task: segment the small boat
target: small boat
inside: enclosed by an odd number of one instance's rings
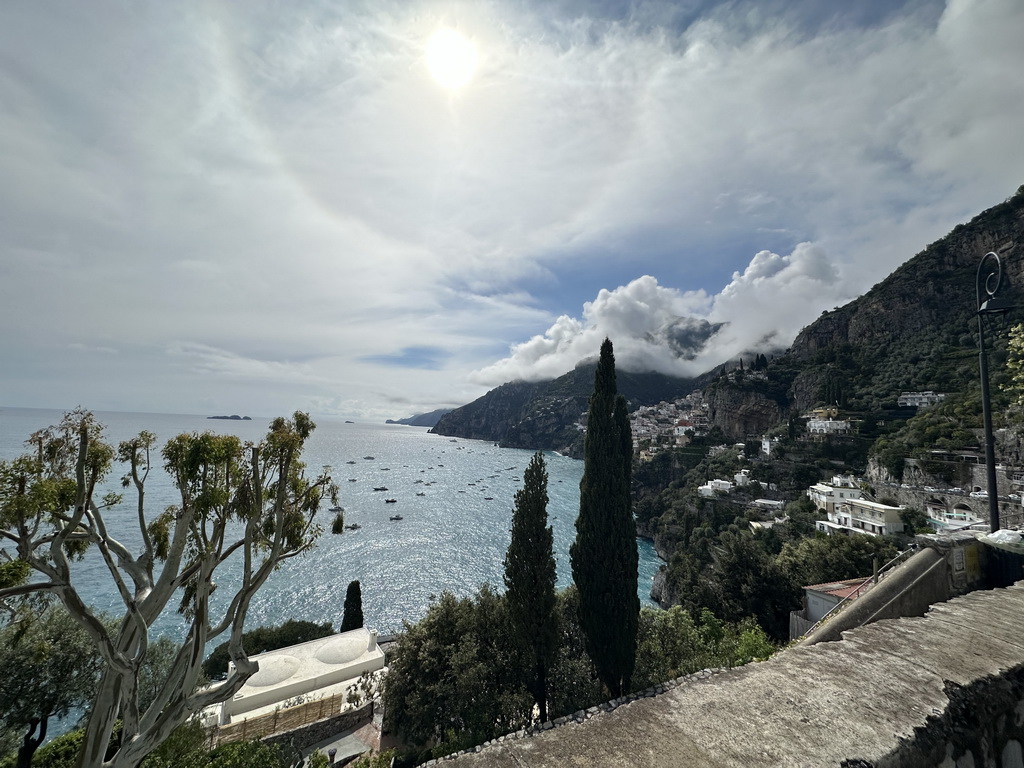
[[[350,478],[349,477],[348,482],[357,482],[357,478]]]
[[[373,490],[376,491],[387,491],[390,490],[386,487],[374,487]]]
[[[353,460],[348,460],[350,461],[346,461],[346,464],[353,465],[357,463]]]
[[[418,496],[424,496],[426,495],[425,492],[421,492],[423,491],[415,493]]]
[[[341,506],[334,506],[329,508],[329,511],[337,513],[338,512],[343,512],[344,508]]]
[[[348,420],[347,420],[343,423],[349,424],[353,424],[355,422]]]
[[[400,515],[395,515],[390,517],[391,522],[392,521],[399,521],[403,519],[404,518]]]
[[[493,497],[484,497],[484,500],[489,500],[487,501],[493,500]]]
[[[376,458],[373,456],[364,456],[363,459],[366,460],[373,460]]]
[[[353,524],[348,524],[343,527],[348,530],[357,530],[361,528],[361,525],[357,523],[351,523]]]
[[[385,499],[385,503],[396,503],[397,501],[397,499],[391,498],[387,498],[389,499]]]

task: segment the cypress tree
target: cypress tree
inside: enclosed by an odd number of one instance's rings
[[[553,530],[548,524],[547,510],[548,496],[547,490],[548,476],[542,455],[538,452],[532,458],[524,474],[524,486],[516,492],[510,542],[504,562],[504,581],[507,589],[506,598],[514,638],[518,647],[524,649],[529,666],[526,672],[526,686],[538,707],[540,723],[547,721],[547,674],[556,654],[558,643],[555,584],[556,568],[553,552]]]
[[[595,389],[590,401],[584,451],[584,472],[580,487],[580,511],[576,523],[577,535],[570,552],[573,577],[579,592],[579,616],[588,652],[599,676],[613,699],[628,692],[635,664],[639,608],[637,589],[638,557],[636,543],[636,526],[630,505],[632,444],[626,400],[617,391],[612,342],[606,338],[602,346],[595,378]]]
[[[342,622],[339,632],[344,632],[359,628],[364,625],[364,621],[362,612],[361,591],[360,581],[354,580],[348,584],[344,605]]]

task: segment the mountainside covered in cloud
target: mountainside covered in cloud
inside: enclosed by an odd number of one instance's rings
[[[836,305],[851,299],[838,267],[821,248],[804,242],[786,256],[764,251],[757,253],[742,273],[734,273],[731,280],[718,294],[710,295],[703,291],[681,291],[660,285],[655,277],[646,275],[614,290],[601,290],[594,301],[584,304],[582,320],[563,315],[544,333],[512,347],[509,356],[475,373],[475,381],[491,386],[512,380],[534,381],[549,380],[572,369],[579,361],[593,357],[605,337],[613,339],[618,370],[634,372],[652,371],[677,377],[693,378],[742,355],[785,350],[801,328],[811,321],[826,299]]]
[[[976,380],[975,274],[982,256],[989,251],[999,252],[1004,266],[1004,295],[1024,307],[1024,260],[1024,189],[961,226],[902,265],[863,296],[827,312],[801,329],[792,325],[801,314],[800,299],[817,290],[835,290],[839,272],[818,251],[797,249],[789,258],[762,253],[715,298],[682,293],[659,286],[653,277],[643,277],[613,291],[604,291],[584,308],[584,320],[562,317],[546,333],[514,348],[510,356],[480,373],[489,377],[502,371],[530,373],[445,416],[435,428],[439,433],[496,440],[523,448],[557,448],[571,444],[573,424],[584,410],[592,385],[592,366],[582,365],[552,381],[536,382],[540,370],[555,370],[574,355],[589,356],[606,335],[614,340],[620,390],[636,405],[669,398],[660,395],[674,389],[680,395],[707,385],[713,413],[727,434],[743,437],[740,422],[730,416],[744,407],[744,398],[769,405],[774,418],[827,401],[867,413],[894,402],[902,389],[964,390]],[[781,352],[782,340],[793,345],[770,364],[766,379],[735,384],[718,378],[721,365],[757,353]],[[662,374],[661,391],[648,391],[648,400],[631,394],[636,383],[646,379],[637,369]],[[731,320],[725,313],[727,307],[737,313]]]

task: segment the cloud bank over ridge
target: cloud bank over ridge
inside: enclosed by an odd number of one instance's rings
[[[696,376],[724,362],[748,353],[774,351],[787,346],[801,329],[818,315],[818,306],[844,303],[851,298],[841,278],[840,269],[819,246],[802,242],[786,256],[763,250],[755,255],[742,273],[734,272],[731,281],[715,296],[701,291],[685,292],[658,284],[657,279],[647,274],[613,290],[602,289],[593,301],[584,303],[581,320],[563,314],[543,333],[511,348],[509,356],[474,373],[473,380],[490,387],[512,380],[541,380],[554,378],[573,368],[578,362],[595,357],[603,337],[614,341],[617,366],[633,372],[653,371],[681,377]]]

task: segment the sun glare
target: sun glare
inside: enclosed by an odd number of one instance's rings
[[[426,46],[426,63],[431,76],[444,88],[454,90],[463,87],[471,80],[477,65],[477,53],[474,44],[456,31],[442,28],[432,35]]]

